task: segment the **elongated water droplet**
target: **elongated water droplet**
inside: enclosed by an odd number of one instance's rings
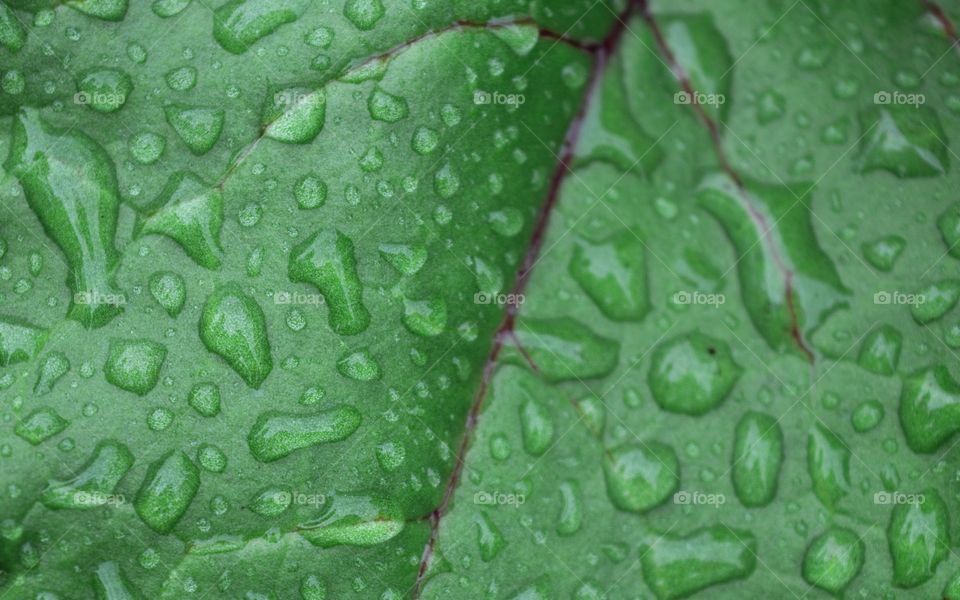
[[[340,232],[332,230],[320,230],[292,249],[289,257],[288,274],[292,281],[311,283],[322,293],[329,311],[329,324],[332,329],[342,335],[353,335],[363,331],[369,326],[370,316],[362,301],[362,286],[357,271],[352,240]]]
[[[95,592],[97,600],[141,600],[145,597],[130,583],[116,562],[110,561],[101,563],[97,568],[93,579]]]
[[[905,588],[915,587],[929,580],[935,576],[938,565],[950,555],[950,538],[948,509],[938,492],[932,489],[928,489],[915,496],[915,502],[899,503],[894,506],[887,530],[887,536],[890,552],[893,562],[893,585]]]
[[[650,309],[646,280],[645,247],[630,231],[596,245],[581,239],[575,248],[569,267],[572,276],[608,318],[618,321],[640,321]]]
[[[26,39],[26,29],[15,14],[11,8],[4,3],[0,2],[0,45],[5,47],[12,52],[17,53],[23,46]]]
[[[526,319],[517,324],[516,337],[538,366],[546,379],[550,381],[560,381],[601,377],[610,373],[617,365],[619,354],[619,342],[599,336],[580,322],[569,318],[553,319]],[[512,363],[525,365],[526,361],[519,353],[512,350],[503,356]]]
[[[315,414],[303,415],[274,412],[262,413],[248,435],[248,444],[253,455],[262,462],[268,462],[280,459],[297,450],[321,443],[340,441],[350,436],[360,425],[361,415],[354,407],[343,406]]]
[[[201,339],[208,350],[221,356],[251,388],[258,388],[271,372],[273,365],[264,312],[255,300],[243,292],[238,284],[228,283],[216,289],[205,302],[201,316],[199,327]]]
[[[241,54],[256,42],[272,33],[282,25],[294,22],[298,16],[292,7],[270,0],[231,0],[214,10],[214,24],[213,35],[215,40],[225,49],[234,54]]]
[[[764,506],[773,500],[776,494],[780,469],[783,461],[783,434],[778,422],[766,414],[750,411],[743,416],[738,424],[735,432],[732,475],[733,485],[738,498],[745,506],[752,507]]]
[[[489,562],[495,558],[506,545],[506,541],[499,529],[489,516],[485,512],[481,512],[476,516],[477,538],[481,559],[485,562]]]
[[[114,290],[113,275],[119,257],[114,244],[119,206],[115,168],[108,154],[94,140],[75,129],[65,132],[51,128],[41,121],[36,109],[23,109],[14,121],[9,158],[5,164],[6,169],[18,177],[25,191],[28,203],[42,224],[45,232],[57,245],[65,256],[70,269],[68,281],[73,297],[68,316],[89,327],[101,327],[121,312],[117,300],[121,296]]]
[[[172,451],[151,465],[135,498],[134,507],[137,513],[146,524],[158,533],[167,533],[173,528],[188,508],[197,492],[200,484],[199,469],[182,451]]]
[[[864,564],[865,546],[856,533],[844,528],[833,528],[813,541],[806,550],[802,568],[803,577],[811,584],[835,594],[840,593],[856,576]]]
[[[323,89],[314,89],[303,87],[288,87],[284,88],[273,88],[273,93],[268,97],[262,113],[262,121],[265,136],[278,141],[294,144],[305,144],[311,142],[320,132],[324,126],[326,110],[326,97]]]
[[[838,436],[818,423],[808,434],[807,451],[808,469],[815,494],[828,508],[835,508],[840,500],[848,493],[850,486],[849,464],[851,455],[849,449]]]
[[[133,464],[134,460],[126,446],[117,442],[108,440],[98,444],[89,460],[74,477],[66,480],[50,480],[41,497],[41,503],[50,508],[92,509],[101,506],[112,496],[117,485]]]
[[[583,505],[579,483],[574,480],[567,480],[560,484],[559,488],[561,499],[561,508],[556,529],[558,534],[564,536],[569,536],[574,534],[580,530],[583,522]]]
[[[66,374],[70,369],[70,362],[66,356],[60,352],[52,352],[43,359],[38,370],[37,377],[33,390],[35,395],[43,395],[49,393],[58,380]]]
[[[310,542],[322,548],[327,548],[340,545],[363,546],[373,546],[393,538],[403,530],[405,522],[401,509],[392,500],[359,495],[338,494],[333,497],[329,507],[321,518],[299,525],[299,533]]]
[[[659,600],[674,600],[688,597],[698,591],[723,583],[748,577],[756,568],[757,540],[750,532],[718,525],[697,530],[686,536],[668,535],[643,544],[639,548],[643,577]]]
[[[52,409],[44,406],[35,410],[18,422],[14,428],[15,434],[33,445],[38,445],[47,439],[56,435],[64,430],[69,426],[69,422]]]
[[[929,453],[937,450],[960,429],[960,385],[954,380],[946,367],[940,365],[920,370],[904,378],[901,390],[899,413],[902,428],[910,448],[916,452]]]
[[[141,225],[140,233],[164,235],[177,242],[192,259],[207,269],[220,269],[222,250],[220,243],[220,234],[223,222],[223,196],[219,189],[206,183],[189,171],[172,174],[161,193],[148,209],[148,215]]]

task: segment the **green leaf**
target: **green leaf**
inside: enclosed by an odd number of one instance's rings
[[[960,559],[951,551],[960,529],[955,465],[960,458],[960,216],[957,199],[960,83],[956,6],[916,0],[769,0],[473,0],[220,0],[212,5],[188,0],[0,0],[0,591],[4,598],[487,599],[960,598]]]

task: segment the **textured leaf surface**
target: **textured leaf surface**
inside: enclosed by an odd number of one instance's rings
[[[158,598],[507,598],[960,598],[960,509],[955,488],[960,427],[960,234],[956,142],[960,128],[960,66],[953,7],[903,1],[477,1],[366,0],[296,1],[85,0],[65,3],[0,0],[0,588],[0,598]]]

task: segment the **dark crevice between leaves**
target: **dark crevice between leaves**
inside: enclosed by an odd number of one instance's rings
[[[627,6],[619,15],[604,39],[598,42],[580,42],[562,35],[540,29],[541,37],[566,43],[591,55],[593,61],[587,86],[576,114],[567,130],[559,154],[559,159],[551,177],[545,201],[540,208],[522,264],[516,276],[509,298],[522,297],[541,251],[551,216],[558,203],[560,192],[566,179],[572,172],[572,164],[586,115],[592,100],[597,94],[602,76],[611,57],[617,50],[627,27],[625,23],[641,9],[641,0],[629,0]],[[531,368],[539,374],[539,369],[517,340],[514,332],[519,309],[518,303],[509,302],[504,317],[495,334],[492,348],[484,367],[479,387],[467,416],[463,435],[455,457],[456,461],[441,502],[427,518],[431,525],[430,534],[422,555],[412,593],[413,600],[420,596],[435,549],[442,518],[447,514],[463,472],[467,452],[473,439],[497,362],[506,340],[512,340]],[[579,413],[581,408],[571,400]]]
[[[937,3],[932,0],[918,0],[921,4],[939,23],[947,36],[951,41],[953,46],[960,51],[960,38],[953,22],[943,9]]]
[[[673,51],[668,44],[656,19],[650,11],[649,0],[638,0],[642,6],[642,14],[654,37],[658,48],[678,81],[682,90],[692,99],[689,105],[695,113],[698,119],[708,130],[715,153],[722,169],[734,183],[738,193],[738,199],[758,230],[777,269],[784,280],[785,300],[790,319],[791,337],[812,367],[815,362],[815,355],[803,336],[795,305],[793,285],[793,271],[788,267],[775,243],[768,235],[777,224],[769,224],[764,214],[754,206],[739,174],[731,165],[723,147],[719,123],[709,115],[697,101],[698,96],[686,71],[679,63]]]

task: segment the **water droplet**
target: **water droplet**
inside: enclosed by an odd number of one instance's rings
[[[927,489],[922,492],[923,501],[918,501],[896,504],[893,509],[887,531],[887,536],[893,564],[893,584],[905,588],[915,587],[933,578],[938,566],[950,553],[950,535],[948,527],[949,516],[947,507],[937,491],[932,489]]]
[[[160,158],[164,151],[166,143],[166,139],[162,136],[151,132],[141,132],[131,138],[129,147],[131,154],[136,161],[142,164],[147,165],[155,163]]]
[[[884,272],[890,272],[906,246],[906,240],[897,235],[888,235],[863,244],[862,249],[864,256],[869,263],[876,268]]]
[[[375,453],[378,462],[381,468],[386,472],[393,472],[400,468],[404,463],[406,454],[405,448],[402,443],[388,442],[383,442],[377,445]]]
[[[182,309],[185,301],[186,293],[185,282],[181,276],[173,272],[165,271],[155,273],[150,277],[149,288],[152,296],[163,309],[172,317],[176,317]]]
[[[381,374],[380,366],[368,350],[360,350],[344,356],[337,361],[337,369],[343,376],[360,381],[368,381],[380,378]]]
[[[122,108],[133,89],[132,79],[124,72],[117,69],[107,68],[95,68],[82,73],[77,86],[78,92],[73,100],[77,103],[83,104],[96,111],[104,113],[114,112]]]
[[[954,381],[948,369],[943,366],[935,366],[920,370],[904,378],[901,392],[899,414],[902,427],[909,446],[916,452],[930,453],[935,451],[960,429],[960,384]]]
[[[476,517],[477,537],[481,558],[484,562],[489,562],[495,558],[506,545],[506,541],[499,529],[486,513],[481,511]]]
[[[556,529],[558,534],[562,536],[569,536],[578,532],[582,526],[583,520],[583,502],[581,496],[580,486],[576,480],[566,480],[560,484],[559,488],[561,499],[561,508]]]
[[[955,306],[960,298],[960,279],[948,279],[929,284],[917,292],[917,297],[924,299],[911,305],[911,315],[918,323],[925,324],[935,321],[943,316]]]
[[[850,486],[849,464],[851,455],[849,449],[837,435],[820,424],[816,424],[808,435],[807,448],[807,456],[808,468],[814,491],[823,504],[830,508],[835,508],[841,499],[848,494]]]
[[[264,313],[254,299],[244,293],[237,284],[229,283],[217,288],[205,302],[200,321],[200,337],[209,351],[221,356],[251,388],[259,388],[271,371],[273,366]]]
[[[116,562],[110,561],[98,565],[93,579],[95,595],[98,599],[113,600],[132,600],[143,597],[140,591],[133,587]]]
[[[279,4],[271,0],[231,0],[214,10],[213,37],[226,50],[235,54],[242,54],[259,40],[269,35],[283,25],[294,22],[298,15],[291,6]]]
[[[617,365],[619,353],[619,342],[598,335],[581,323],[569,318],[553,319],[526,319],[520,322],[516,330],[516,337],[539,367],[544,377],[550,381],[559,381],[579,379],[591,379],[609,374]],[[526,360],[513,348],[504,353],[504,358],[516,364],[526,364]]]
[[[428,155],[435,151],[439,144],[440,138],[438,133],[434,130],[427,127],[422,126],[417,128],[413,135],[411,145],[415,152],[421,155]]]
[[[385,14],[385,8],[380,0],[347,0],[344,6],[343,13],[346,18],[358,29],[362,31],[369,31],[373,29],[377,23]]]
[[[153,12],[162,18],[168,18],[180,13],[190,4],[190,0],[154,0],[151,6]]]
[[[851,423],[855,431],[862,433],[867,432],[877,427],[884,417],[885,412],[882,404],[875,400],[869,400],[860,403],[851,415]]]
[[[434,179],[434,189],[441,198],[448,199],[455,195],[460,188],[460,179],[449,163],[445,163],[435,174]]]
[[[394,268],[403,275],[411,276],[417,273],[425,265],[427,258],[427,249],[419,245],[393,244],[381,244],[378,249],[382,257]]]
[[[69,426],[69,422],[51,408],[43,407],[35,410],[18,422],[14,428],[14,433],[21,438],[33,445],[37,445],[63,431]]]
[[[41,497],[41,503],[50,508],[66,508],[89,509],[101,506],[106,498],[113,494],[115,488],[133,464],[134,460],[126,446],[113,441],[105,441],[98,444],[89,460],[72,478],[65,480],[50,480]]]
[[[302,600],[327,600],[327,585],[315,575],[310,575],[303,578],[300,587],[300,593]]]
[[[146,339],[127,340],[115,339],[111,341],[107,360],[104,366],[104,371],[107,381],[119,388],[143,396],[154,388],[159,378],[159,374],[167,354],[167,348],[163,345]]]
[[[275,89],[273,95],[269,98],[262,115],[265,136],[282,142],[294,144],[305,144],[311,142],[320,132],[325,124],[326,106],[326,96],[323,89],[314,89],[303,87],[288,87],[281,89]]]
[[[735,432],[732,477],[735,492],[741,503],[749,507],[759,507],[770,503],[776,495],[779,474],[783,460],[783,434],[778,422],[766,414],[750,411],[740,419]]]
[[[316,208],[322,206],[326,201],[328,189],[326,183],[316,175],[311,174],[303,176],[299,179],[294,189],[294,194],[299,208],[304,210]]]
[[[65,256],[71,272],[67,282],[73,294],[68,316],[89,327],[100,327],[111,321],[120,311],[117,300],[120,295],[113,288],[113,273],[119,259],[114,243],[119,206],[115,168],[108,154],[95,141],[75,129],[65,132],[54,130],[41,121],[36,109],[22,109],[13,124],[11,152],[6,164],[9,172],[18,177],[26,195],[28,203],[42,224],[46,234],[53,239]]]
[[[390,94],[379,87],[375,87],[368,99],[368,111],[372,119],[389,123],[394,123],[407,117],[409,113],[409,109],[406,100],[402,97]]]
[[[227,458],[223,451],[216,446],[208,444],[201,444],[197,451],[197,462],[205,469],[212,472],[219,473],[223,472],[227,465]]]
[[[608,495],[615,506],[622,510],[643,513],[661,504],[675,491],[679,484],[679,464],[675,451],[669,446],[660,442],[653,441],[642,444],[626,444],[609,451],[605,456],[604,471]]]
[[[271,411],[260,415],[250,432],[247,439],[251,451],[256,459],[262,462],[271,462],[284,457],[297,450],[321,443],[340,441],[350,436],[360,426],[361,414],[354,408],[347,405],[313,414],[292,414]]]
[[[863,135],[861,141],[860,172],[865,173],[877,170],[885,170],[901,178],[925,177],[944,174],[947,170],[949,162],[948,152],[944,142],[947,138],[936,112],[927,106],[919,105],[913,106],[897,104],[871,106],[860,113],[860,122]]]
[[[196,412],[205,417],[212,417],[220,413],[221,397],[219,388],[216,384],[209,382],[201,382],[194,385],[191,389],[188,395],[188,403]]]
[[[884,324],[875,328],[865,337],[860,349],[857,361],[860,366],[871,372],[882,375],[893,375],[896,371],[900,355],[902,343],[902,335],[897,329],[890,325]]]
[[[0,3],[0,46],[4,46],[9,50],[14,53],[18,52],[23,46],[26,40],[26,29],[10,7],[4,3]]]
[[[196,494],[200,484],[199,470],[182,451],[171,451],[151,465],[136,496],[134,503],[135,511],[146,524],[158,533],[168,533],[186,511]]]
[[[693,333],[673,339],[659,346],[654,352],[648,377],[648,381],[655,400],[664,410],[681,414],[701,415],[720,405],[739,378],[742,369],[734,362],[729,348],[725,342],[700,333]]]
[[[595,245],[585,240],[578,240],[569,265],[571,275],[594,302],[605,316],[616,321],[640,321],[649,310],[644,244],[629,231],[610,239],[603,243]]]
[[[403,514],[397,505],[387,499],[356,495],[336,494],[323,516],[311,522],[300,524],[300,534],[310,542],[322,548],[327,548],[339,545],[370,546],[379,544],[393,538],[403,530],[405,523]]]
[[[225,113],[222,108],[195,106],[189,106],[174,104],[165,107],[164,112],[167,121],[191,152],[196,155],[202,155],[209,151],[217,142],[223,129]]]
[[[639,549],[643,578],[659,600],[671,600],[685,598],[701,590],[733,580],[746,578],[755,570],[757,559],[757,543],[753,534],[747,531],[731,529],[723,524],[695,530],[687,536],[670,535],[651,537],[650,541],[640,545]]]
[[[37,377],[33,390],[36,395],[43,395],[49,393],[58,380],[70,370],[71,365],[66,355],[60,352],[50,352],[43,360],[38,370]]]
[[[162,431],[167,429],[172,423],[175,415],[168,409],[161,407],[155,409],[148,415],[147,424],[150,429],[154,431]]]
[[[258,492],[254,498],[250,501],[248,508],[256,514],[266,517],[274,517],[284,512],[290,505],[292,501],[292,493],[286,488],[272,487],[268,487]]]
[[[352,240],[340,232],[332,230],[320,230],[292,249],[289,259],[288,272],[290,279],[295,282],[305,282],[313,285],[322,293],[329,311],[328,318],[331,329],[342,335],[354,335],[365,330],[370,323],[370,315],[362,301],[362,286],[357,271]]]
[[[441,334],[445,329],[447,321],[447,307],[445,301],[440,297],[427,300],[404,300],[404,313],[402,321],[409,331],[423,337],[434,337]]]

